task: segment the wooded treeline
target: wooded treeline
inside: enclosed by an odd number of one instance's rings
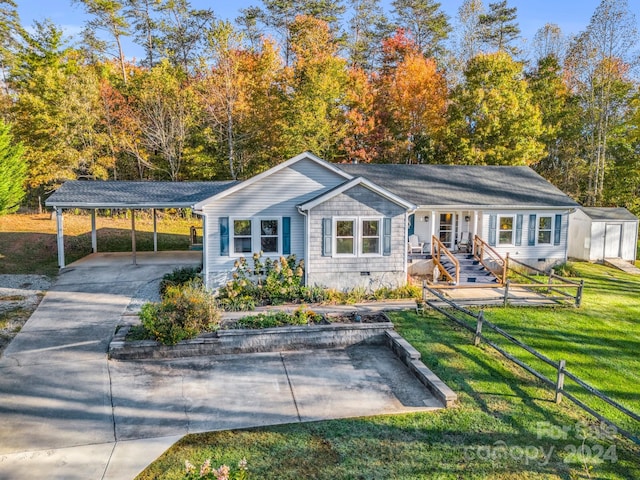
[[[528,165],[585,205],[622,205],[640,215],[640,93],[636,22],[625,0],[602,0],[585,31],[569,39],[552,22],[544,26],[529,43],[521,39],[516,10],[506,0],[485,4],[480,0],[463,0],[456,18],[447,18],[436,0],[393,0],[391,12],[385,13],[378,0],[267,0],[244,11],[234,23],[219,19],[212,10],[194,9],[188,0],[72,0],[87,12],[91,20],[78,38],[66,38],[59,27],[44,19],[27,30],[18,17],[14,0],[0,0],[0,59],[3,77],[0,138],[20,143],[27,168],[23,180],[31,202],[69,179],[144,179],[203,180],[247,178],[307,149],[332,162],[421,163]],[[133,61],[123,45],[132,38],[144,54]]]

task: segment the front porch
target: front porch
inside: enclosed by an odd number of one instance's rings
[[[471,240],[477,235],[482,236],[482,212],[478,210],[432,210],[418,209],[415,213],[409,216],[408,235],[410,246],[408,247],[409,259],[422,259],[424,255],[433,255],[432,239],[434,235],[448,250],[455,252],[471,252]],[[416,246],[421,245],[420,251]]]

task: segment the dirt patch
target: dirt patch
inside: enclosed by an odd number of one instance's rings
[[[0,355],[30,317],[53,282],[49,277],[41,275],[0,275]]]

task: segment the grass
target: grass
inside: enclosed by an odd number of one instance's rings
[[[557,406],[553,401],[553,392],[531,376],[486,345],[473,347],[470,334],[439,315],[419,316],[409,312],[391,314],[398,331],[421,352],[424,362],[460,395],[456,408],[430,413],[421,413],[287,425],[186,436],[142,473],[138,479],[182,479],[184,461],[201,462],[210,457],[214,464],[235,465],[242,458],[247,458],[252,478],[277,478],[282,479],[385,478],[428,479],[434,478],[553,479],[596,478],[625,479],[640,478],[640,448],[619,437],[611,438],[597,429],[597,423],[566,400]],[[491,309],[486,316],[555,359],[566,358],[568,368],[638,412],[638,335],[640,331],[640,279],[601,266],[578,264],[577,268],[586,281],[583,309]],[[586,456],[575,455],[584,443]]]
[[[13,214],[0,217],[0,274],[32,274],[55,275],[58,271],[57,261],[56,220],[48,214],[39,215],[31,214]],[[86,211],[80,214],[64,213],[65,255],[67,264],[91,253],[91,217]],[[96,220],[98,251],[131,251],[131,220],[124,215],[118,216],[98,216]],[[158,218],[158,250],[186,250],[189,246],[189,227],[200,223],[199,218],[186,219],[173,215],[166,214]],[[153,224],[151,215],[139,212],[136,216],[136,246],[138,251],[153,251]]]

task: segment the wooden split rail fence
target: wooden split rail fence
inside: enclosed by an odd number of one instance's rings
[[[474,345],[479,345],[482,341],[496,350],[502,355],[536,377],[548,386],[555,390],[555,400],[558,404],[565,397],[600,421],[615,429],[619,433],[640,446],[640,439],[637,435],[624,428],[597,412],[574,395],[566,390],[564,385],[565,379],[569,379],[592,395],[603,401],[634,421],[640,422],[640,415],[631,411],[625,407],[582,380],[574,374],[568,371],[564,360],[555,361],[515,338],[507,332],[484,318],[484,312],[481,310],[475,313],[457,304],[443,295],[438,290],[430,288],[424,284],[424,290],[425,294],[423,299],[426,304],[446,317],[474,334]],[[528,352],[557,371],[557,378],[553,380],[508,352],[500,346],[483,335],[483,329],[490,329],[510,342]],[[475,329],[466,321],[456,316],[451,309],[475,320]],[[426,297],[426,293],[436,296],[437,302]],[[444,302],[450,309],[443,308],[438,302]]]

